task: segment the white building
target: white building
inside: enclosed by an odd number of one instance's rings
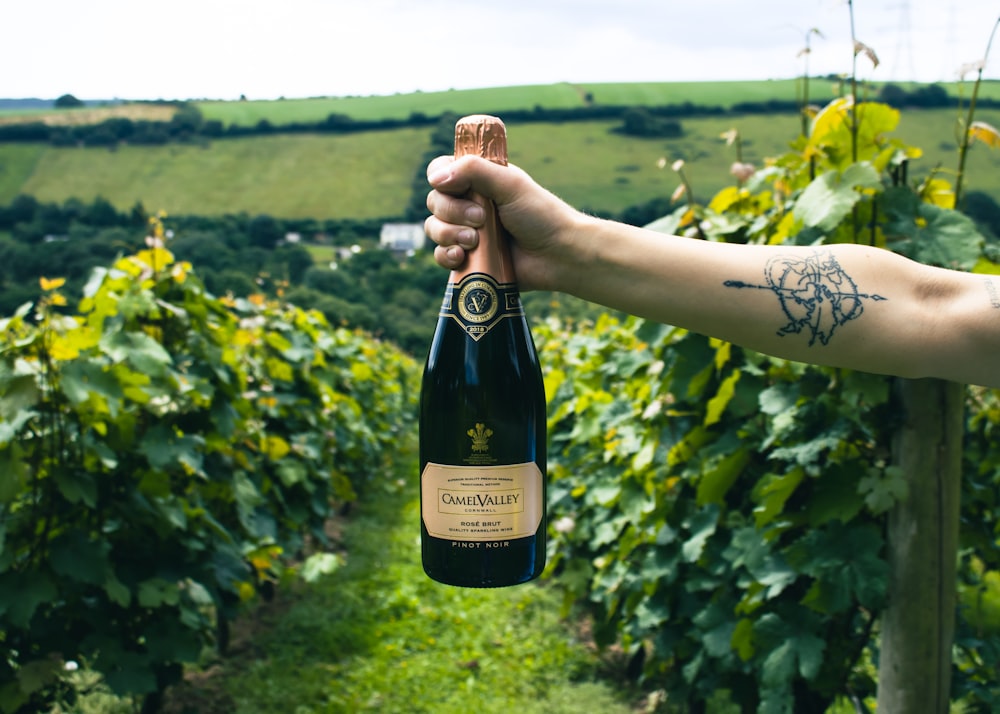
[[[427,239],[422,224],[387,223],[382,226],[380,234],[380,247],[395,252],[408,252],[422,249],[425,245]]]

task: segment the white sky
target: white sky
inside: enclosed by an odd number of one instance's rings
[[[803,60],[797,56],[811,27],[823,33],[812,37],[811,74],[848,73],[851,62],[850,23],[847,0],[492,0],[243,0],[8,0],[0,16],[0,98],[55,97],[68,92],[82,99],[218,99],[366,95],[527,84],[788,78],[802,73]],[[951,81],[961,65],[981,59],[1000,10],[997,0],[854,0],[856,37],[876,51],[882,63],[875,71],[862,57],[858,64],[862,77],[878,80]],[[1000,78],[1000,37],[983,76]]]

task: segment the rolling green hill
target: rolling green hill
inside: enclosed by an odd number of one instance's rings
[[[23,192],[47,202],[103,197],[123,211],[140,202],[148,209],[177,214],[217,215],[242,212],[292,218],[379,218],[400,216],[411,197],[414,176],[422,172],[433,129],[410,128],[349,134],[282,134],[215,140],[201,145],[121,146],[116,149],[64,147],[35,144],[0,143],[0,204]],[[510,158],[571,203],[595,212],[612,213],[672,193],[678,181],[668,164],[681,157],[701,201],[731,182],[727,169],[735,157],[719,134],[736,127],[743,135],[745,159],[760,164],[768,157],[784,151],[799,129],[794,113],[682,118],[683,136],[675,139],[639,139],[616,133],[619,121],[578,121],[562,123],[509,123]],[[780,82],[712,83],[698,85],[656,84],[524,87],[387,97],[208,104],[201,107],[207,118],[223,118],[227,122],[253,122],[255,117],[267,118],[273,125],[322,117],[334,110],[369,118],[422,111],[435,116],[446,105],[460,113],[522,109],[536,104],[555,107],[583,101],[581,91],[592,92],[595,102],[607,104],[689,102],[716,104],[794,97],[795,81]],[[914,165],[911,177],[938,167],[952,171],[956,165],[955,110],[905,110],[897,137],[924,150],[926,156]],[[1000,197],[1000,153],[977,145],[970,156],[970,188]],[[980,110],[977,118],[1000,126],[1000,109]],[[814,82],[813,93],[830,92],[830,86]],[[664,170],[656,164],[662,158],[668,161]],[[992,92],[1000,83],[984,85]]]
[[[778,100],[794,101],[799,99],[800,79],[754,81],[613,83],[535,85],[469,90],[360,97],[329,97],[272,101],[196,102],[206,119],[216,119],[227,125],[253,126],[263,119],[274,124],[321,121],[331,114],[340,114],[356,120],[404,119],[416,113],[434,116],[447,112],[462,114],[530,109],[537,106],[549,109],[582,107],[588,104],[619,106],[656,106],[687,103],[728,109],[739,103]],[[823,103],[834,97],[841,82],[827,79],[811,79],[810,84],[810,102]],[[983,83],[980,93],[983,98],[1000,99],[1000,81]],[[944,85],[950,95],[967,96],[970,90],[956,83]],[[901,87],[908,90],[921,86],[902,82]],[[867,91],[873,95],[878,91],[879,85],[870,85]]]

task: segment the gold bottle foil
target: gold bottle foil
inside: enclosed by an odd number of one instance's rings
[[[505,124],[499,118],[486,115],[471,115],[460,119],[456,124],[455,135],[455,158],[470,154],[478,155],[500,165],[507,166],[507,145]]]
[[[516,282],[509,250],[508,239],[500,223],[495,205],[484,197],[474,192],[467,196],[484,208],[486,215],[484,224],[479,230],[479,245],[473,250],[467,252],[467,257],[463,265],[451,272],[449,283],[456,284],[471,273],[484,273],[491,276],[500,284],[508,284]],[[470,155],[477,155],[503,166],[507,165],[507,142],[505,125],[499,118],[486,115],[471,115],[461,119],[456,123],[455,136],[455,158]]]

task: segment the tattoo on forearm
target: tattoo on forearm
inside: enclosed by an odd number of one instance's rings
[[[864,309],[864,300],[879,301],[888,300],[881,295],[861,292],[852,278],[845,272],[831,252],[819,251],[806,257],[780,255],[769,259],[765,266],[765,284],[754,284],[736,280],[726,280],[723,285],[734,288],[768,290],[774,293],[788,322],[776,332],[780,336],[805,332],[809,336],[809,346],[814,345],[817,340],[823,345],[827,345],[838,327],[861,316]]]
[[[984,278],[985,287],[989,296],[991,305],[993,308],[1000,309],[1000,293],[997,288],[992,279],[988,278]]]

